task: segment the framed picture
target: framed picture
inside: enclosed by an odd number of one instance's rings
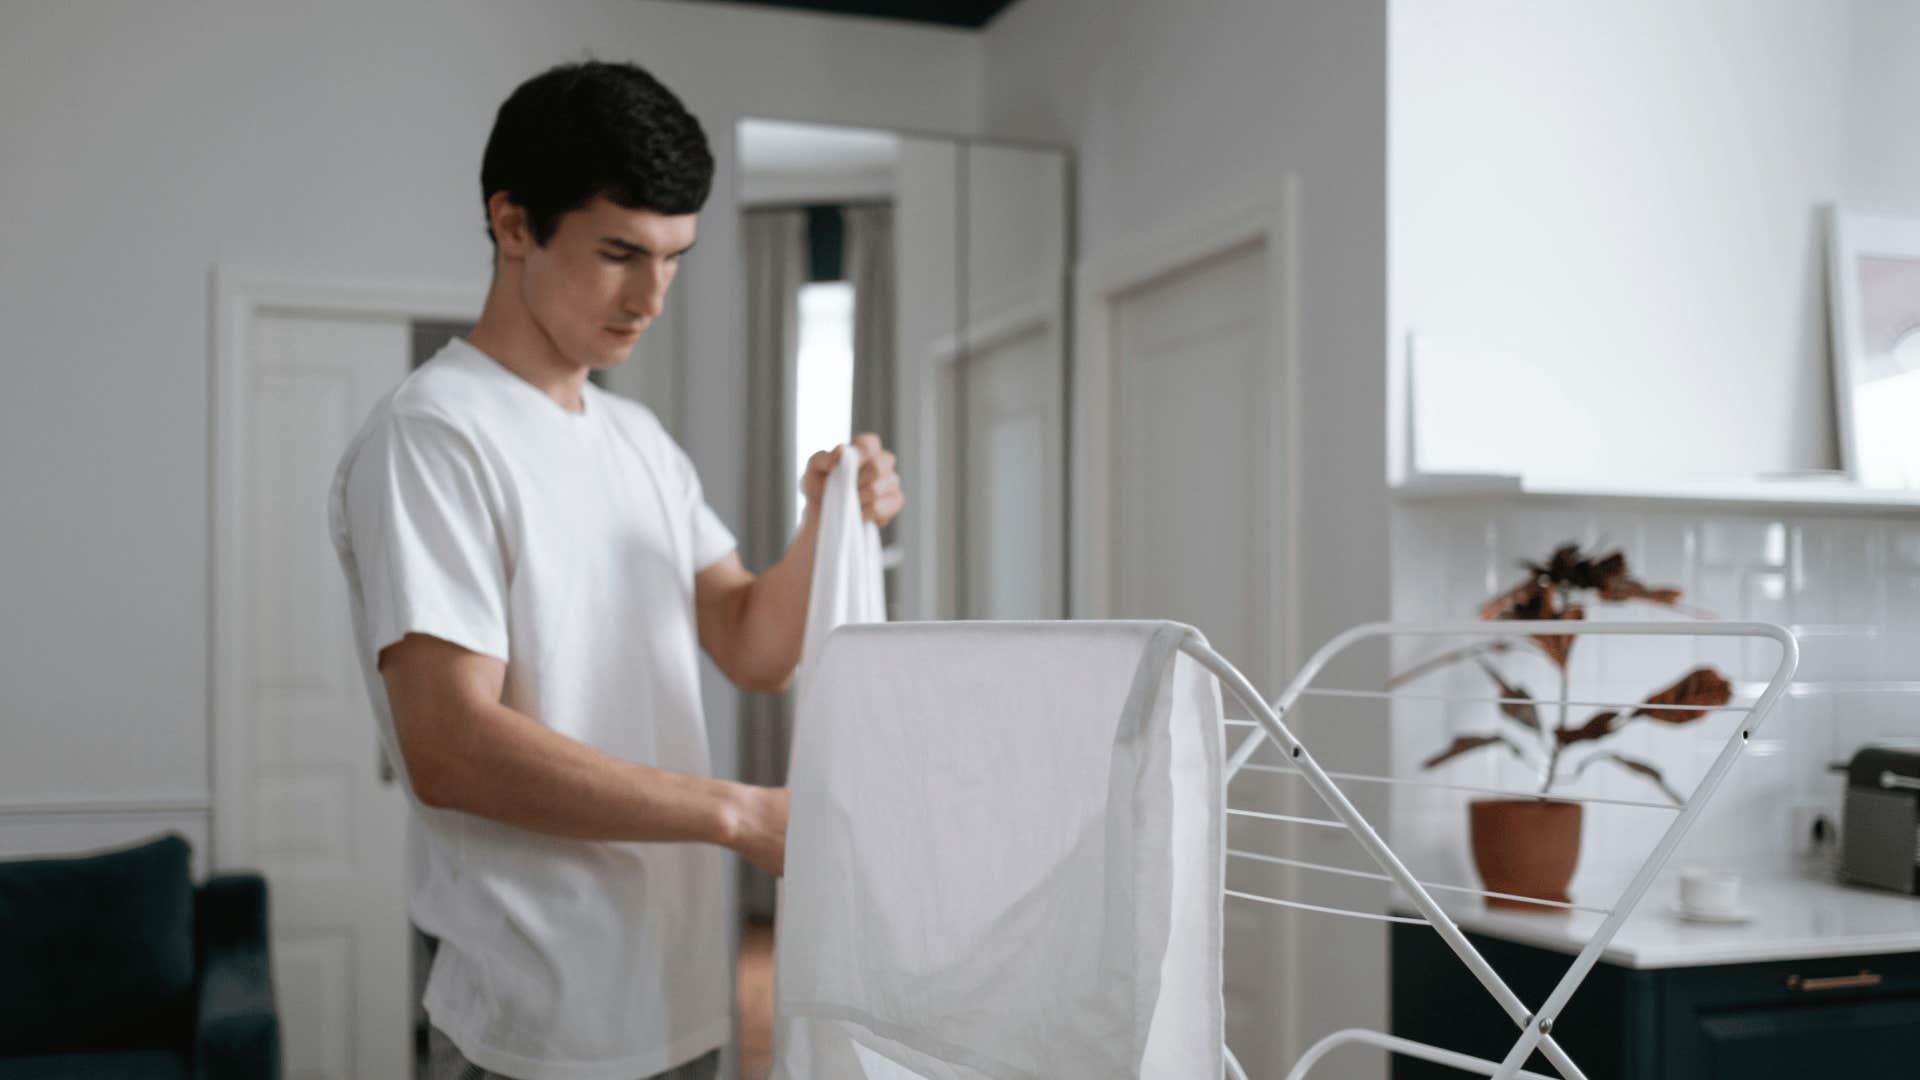
[[[1860,485],[1885,488],[1920,488],[1920,220],[1859,214],[1836,208],[1832,214],[1830,234],[1830,300],[1834,385],[1842,464],[1851,478]]]

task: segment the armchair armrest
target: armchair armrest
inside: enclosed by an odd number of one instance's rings
[[[269,1080],[280,1077],[279,1027],[271,980],[268,945],[266,882],[257,874],[239,874],[212,878],[199,889],[196,904],[196,936],[199,960],[193,1061],[195,1080]]]

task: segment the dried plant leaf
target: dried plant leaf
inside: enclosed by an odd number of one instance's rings
[[[1479,617],[1486,621],[1520,618],[1530,618],[1535,616],[1517,613],[1538,610],[1542,604],[1542,595],[1551,590],[1537,574],[1488,601],[1479,612]]]
[[[1608,584],[1600,592],[1601,599],[1610,602],[1623,602],[1631,600],[1641,600],[1670,607],[1677,606],[1682,595],[1680,589],[1669,587],[1651,587],[1637,580],[1623,577]]]
[[[1732,687],[1728,680],[1711,667],[1702,667],[1690,672],[1672,685],[1648,698],[1645,704],[1634,711],[1633,716],[1644,716],[1662,723],[1683,724],[1698,720],[1714,707],[1725,706],[1732,697]],[[1663,706],[1687,706],[1683,708],[1663,708]]]
[[[1545,564],[1524,563],[1537,579],[1569,589],[1593,590],[1606,602],[1642,600],[1667,606],[1676,606],[1682,593],[1676,588],[1650,586],[1631,576],[1624,554],[1617,550],[1605,554],[1585,555],[1576,544],[1566,544],[1556,549]]]
[[[1498,706],[1501,713],[1508,718],[1536,733],[1541,730],[1541,722],[1531,694],[1522,686],[1508,683],[1492,665],[1481,659],[1478,664],[1498,688],[1501,698],[1526,700],[1501,701]]]
[[[1611,752],[1597,752],[1585,760],[1574,773],[1575,780],[1594,762],[1601,760],[1609,761],[1641,776],[1656,785],[1666,797],[1676,805],[1683,803],[1684,799],[1667,783],[1659,770],[1649,763]]]
[[[1517,757],[1521,756],[1519,749],[1504,736],[1498,733],[1481,735],[1466,735],[1458,736],[1444,749],[1423,762],[1423,768],[1431,769],[1453,758],[1486,746],[1497,744],[1505,745]]]
[[[1576,604],[1561,606],[1558,593],[1544,572],[1538,576],[1513,588],[1485,604],[1480,613],[1482,620],[1538,620],[1584,619],[1584,608]],[[1533,638],[1534,642],[1556,666],[1565,669],[1573,645],[1572,635],[1544,635]]]
[[[1573,635],[1536,635],[1532,639],[1555,665],[1564,670],[1568,665],[1570,654],[1576,639]],[[1551,617],[1556,619],[1575,620],[1583,620],[1585,616],[1584,608],[1578,604],[1569,606]]]
[[[1596,714],[1580,726],[1560,729],[1555,732],[1556,740],[1563,746],[1602,738],[1614,731],[1615,721],[1620,714],[1615,711],[1606,711]]]
[[[1604,582],[1625,572],[1624,556],[1617,551],[1600,558],[1583,556],[1577,544],[1568,543],[1556,548],[1546,564],[1524,564],[1538,576],[1547,578],[1551,583],[1572,588],[1594,589],[1602,588]]]

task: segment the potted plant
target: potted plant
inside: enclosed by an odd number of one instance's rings
[[[1684,801],[1653,764],[1604,748],[1606,738],[1640,720],[1676,725],[1691,723],[1731,700],[1731,683],[1712,667],[1695,668],[1629,710],[1605,709],[1575,719],[1569,712],[1568,668],[1577,636],[1544,634],[1480,643],[1438,655],[1393,678],[1391,688],[1451,664],[1470,662],[1486,675],[1498,692],[1497,715],[1490,730],[1459,736],[1422,764],[1428,770],[1467,754],[1501,747],[1535,771],[1541,797],[1576,779],[1597,763],[1623,769],[1647,782],[1676,804]],[[1471,846],[1476,867],[1487,890],[1565,903],[1579,854],[1583,805],[1540,798],[1483,798],[1469,804]],[[1484,604],[1479,617],[1489,620],[1582,620],[1593,604],[1643,602],[1680,610],[1680,590],[1647,586],[1630,575],[1623,553],[1584,554],[1575,543],[1560,546],[1545,563],[1524,563],[1526,579]],[[1542,655],[1557,675],[1559,700],[1542,702],[1494,663],[1520,647]],[[1524,901],[1489,897],[1492,906],[1540,909]]]

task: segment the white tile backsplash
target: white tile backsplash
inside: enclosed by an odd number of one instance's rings
[[[1798,856],[1794,827],[1800,807],[1818,804],[1838,820],[1842,786],[1827,768],[1870,740],[1920,743],[1920,524],[1909,518],[1605,504],[1569,507],[1514,499],[1402,504],[1394,512],[1393,618],[1404,623],[1471,619],[1486,598],[1520,579],[1522,560],[1542,560],[1565,541],[1625,550],[1633,574],[1650,584],[1680,587],[1686,604],[1721,618],[1777,622],[1795,631],[1803,657],[1793,687],[1742,755],[1676,858],[1764,869],[1789,868]],[[1736,681],[1736,696],[1752,698],[1775,665],[1775,648],[1766,641],[1587,637],[1578,645],[1572,672],[1575,698],[1636,701],[1700,663],[1713,664]],[[1466,794],[1397,788],[1389,819],[1392,842],[1416,871],[1453,884],[1475,882],[1465,840]],[[1607,741],[1607,749],[1654,763],[1683,794],[1702,776],[1743,716],[1724,712],[1685,727],[1642,722]],[[1584,882],[1637,862],[1673,817],[1663,811],[1589,805],[1576,896]],[[1491,708],[1397,705],[1393,714],[1393,763],[1397,776],[1419,775],[1421,762],[1455,735],[1492,726]],[[1454,783],[1521,788],[1538,781],[1506,754],[1485,752],[1423,775]],[[1576,790],[1603,798],[1658,799],[1653,787],[1622,769],[1596,763]],[[1507,666],[1538,697],[1558,691],[1549,665],[1535,661]],[[1473,670],[1464,668],[1427,688],[1450,693],[1477,692]],[[1602,618],[1672,618],[1672,614],[1641,604],[1589,613]],[[1421,645],[1396,647],[1396,671],[1423,655]]]

